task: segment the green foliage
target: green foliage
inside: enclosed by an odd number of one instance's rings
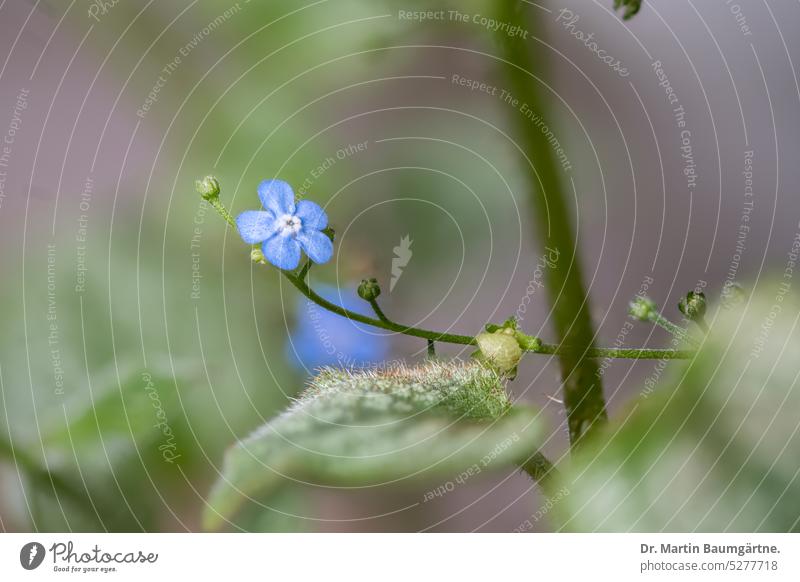
[[[571,492],[557,506],[561,528],[579,531],[800,531],[800,484],[798,464],[800,457],[800,433],[797,429],[797,412],[800,408],[800,387],[797,382],[800,337],[796,327],[800,315],[797,300],[785,295],[785,283],[757,298],[752,299],[745,313],[741,308],[720,311],[697,358],[685,367],[670,368],[673,374],[651,393],[645,393],[631,411],[605,432],[605,436],[582,449],[572,466],[563,472],[560,484]]]
[[[324,486],[367,487],[403,480],[448,476],[482,459],[490,458],[491,467],[503,467],[525,461],[534,452],[542,434],[536,411],[528,408],[512,408],[496,374],[479,364],[430,362],[417,368],[398,367],[379,372],[353,372],[329,369],[321,372],[297,401],[286,411],[232,447],[227,453],[222,477],[213,488],[204,518],[204,526],[212,530],[221,527],[236,511],[246,499],[275,492],[283,484],[292,480]]]
[[[264,414],[284,404],[276,386],[286,384],[289,373],[279,356],[283,349],[281,336],[265,335],[260,345],[274,375],[265,381],[263,361],[255,351],[254,309],[248,301],[233,300],[222,310],[222,285],[243,286],[250,274],[246,263],[227,272],[225,280],[215,273],[220,260],[210,226],[203,240],[203,276],[200,297],[191,301],[192,281],[185,267],[190,264],[188,244],[170,244],[162,261],[137,263],[136,256],[161,257],[162,240],[146,236],[138,247],[134,228],[115,225],[112,248],[107,248],[108,230],[99,213],[90,226],[94,244],[86,247],[87,270],[81,292],[76,292],[75,243],[66,236],[55,241],[52,268],[27,267],[23,295],[20,278],[9,280],[0,292],[5,333],[0,336],[0,399],[5,413],[0,415],[0,469],[14,475],[7,483],[9,503],[0,503],[0,516],[10,529],[35,528],[44,531],[147,531],[178,527],[185,519],[177,511],[199,512],[200,498],[187,496],[184,474],[192,478],[214,471],[207,460],[222,454],[234,431],[243,431]],[[221,330],[227,324],[249,332],[229,339]],[[261,307],[256,312],[259,326],[277,317]],[[31,246],[31,255],[40,263],[48,250]],[[259,280],[256,293],[266,294],[273,283]],[[252,392],[229,380],[239,375]],[[234,362],[231,351],[253,355]],[[194,506],[173,510],[179,503],[190,501]],[[8,268],[20,273],[20,265],[12,262]],[[29,504],[17,502],[26,494]]]
[[[173,463],[180,458],[184,465],[193,452],[186,447],[177,448],[177,442],[187,442],[188,436],[179,418],[167,419],[163,410],[178,411],[174,393],[164,388],[173,380],[168,372],[154,367],[144,380],[139,370],[123,364],[120,370],[112,367],[94,372],[90,399],[72,397],[64,405],[42,413],[39,436],[33,441],[16,437],[11,443],[0,442],[0,451],[7,462],[18,469],[25,485],[26,509],[31,511],[31,525],[40,530],[132,531],[156,529],[157,482],[174,470]],[[151,495],[140,495],[150,489]]]

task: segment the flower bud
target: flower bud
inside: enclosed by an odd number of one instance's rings
[[[514,335],[500,331],[493,333],[484,333],[478,334],[475,338],[482,356],[485,361],[493,366],[501,373],[508,373],[513,372],[520,360],[522,355],[522,350]]]
[[[378,298],[381,294],[381,290],[375,278],[362,280],[357,290],[358,296],[367,301],[372,301]]]
[[[658,315],[656,303],[647,297],[637,296],[629,305],[629,315],[636,319],[643,321],[650,321],[654,317]]]
[[[250,257],[252,262],[263,265],[267,264],[266,259],[261,249],[255,246],[251,251]]]
[[[219,197],[220,187],[218,180],[212,176],[207,176],[200,180],[195,180],[195,188],[202,198],[208,201]]]
[[[691,291],[687,293],[686,298],[682,298],[678,305],[679,309],[688,319],[693,321],[701,319],[704,317],[707,308],[705,296],[703,292],[697,292]]]

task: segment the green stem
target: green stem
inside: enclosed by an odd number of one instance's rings
[[[475,339],[470,336],[433,331],[400,324],[387,319],[383,320],[377,319],[351,311],[327,300],[319,295],[303,281],[290,271],[282,271],[283,275],[306,297],[318,305],[334,313],[361,323],[411,336],[450,343],[469,345],[475,344]]]
[[[656,313],[650,317],[650,321],[668,332],[680,341],[684,341],[690,344],[696,345],[696,341],[691,337],[686,329],[675,324],[659,313]]]
[[[380,320],[385,323],[392,323],[387,317],[382,310],[378,304],[376,299],[370,299],[369,302],[373,310]]]
[[[300,280],[305,280],[308,273],[312,265],[312,261],[308,258],[305,263],[298,273],[297,276]]]
[[[377,308],[383,319],[377,319],[351,311],[327,300],[316,293],[305,281],[306,265],[296,274],[290,271],[281,270],[282,274],[306,297],[321,307],[339,315],[361,323],[407,335],[426,339],[432,342],[438,341],[464,345],[477,345],[474,336],[445,333],[403,325],[389,320],[375,302],[372,309]],[[542,343],[536,350],[524,350],[530,353],[548,354],[562,356],[590,358],[649,359],[689,359],[694,356],[694,351],[667,349],[630,349],[608,348],[577,348],[571,345]],[[219,211],[221,216],[232,226],[237,226],[229,212],[217,200],[211,204]]]
[[[431,358],[435,358],[436,354],[435,343],[433,340],[428,339],[427,342],[427,355],[429,359]]]
[[[691,359],[696,353],[692,350],[630,348],[605,348],[597,347],[578,349],[568,346],[543,343],[538,350],[529,350],[533,353],[558,355],[559,356],[573,354],[573,358],[581,350],[583,358],[593,358],[634,359],[638,360],[643,359],[669,360],[674,359]]]
[[[476,345],[476,339],[471,336],[447,333],[423,329],[405,325],[391,321],[384,314],[382,319],[376,319],[344,308],[321,297],[302,280],[289,271],[282,271],[285,277],[304,295],[319,306],[339,315],[361,323],[411,336],[423,338],[434,341],[465,345]],[[585,358],[603,358],[608,357],[626,359],[687,359],[692,357],[694,352],[686,350],[662,349],[639,349],[597,348],[579,349],[571,346],[542,343],[536,350],[525,350],[532,353],[559,355],[574,355],[582,350]]]
[[[520,466],[532,479],[538,483],[543,484],[547,479],[556,477],[558,473],[552,462],[541,453],[537,452]]]
[[[518,132],[517,138],[534,167],[528,169],[532,217],[537,226],[538,246],[558,249],[560,259],[549,273],[550,279],[547,288],[555,330],[561,344],[574,346],[578,349],[558,351],[570,439],[574,446],[591,432],[608,420],[597,362],[592,361],[594,332],[590,314],[588,296],[585,289],[570,218],[571,212],[562,188],[561,166],[557,164],[546,135],[517,109],[508,106],[511,124]],[[543,71],[542,59],[534,56],[546,53],[546,45],[536,41],[535,19],[526,18],[525,6],[518,0],[500,0],[495,4],[498,8],[498,21],[518,25],[532,34],[529,41],[500,34],[507,77],[513,95],[530,110],[545,118],[546,114],[539,88]]]
[[[211,206],[233,227],[236,228],[236,224],[234,219],[225,207],[220,201],[218,197],[206,199]]]

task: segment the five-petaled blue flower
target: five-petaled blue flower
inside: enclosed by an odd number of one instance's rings
[[[289,184],[280,180],[263,180],[257,188],[264,211],[244,211],[236,219],[237,226],[242,239],[249,244],[262,244],[263,255],[274,265],[282,269],[293,269],[298,266],[302,249],[314,263],[325,263],[332,257],[333,247],[331,240],[323,231],[327,226],[328,220],[326,213],[318,204],[308,200],[302,200],[295,204],[293,190]]]

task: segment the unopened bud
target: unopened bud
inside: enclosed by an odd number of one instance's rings
[[[678,305],[680,311],[690,320],[694,321],[702,319],[704,316],[707,308],[705,295],[701,292],[689,291],[684,299],[683,297]]]
[[[634,318],[643,321],[650,321],[654,317],[658,315],[656,303],[647,297],[637,296],[629,305],[629,314]]]
[[[208,201],[218,198],[220,193],[220,186],[218,180],[212,176],[207,176],[200,180],[195,180],[195,188],[202,198]]]
[[[358,296],[367,301],[372,301],[378,298],[381,294],[381,290],[375,278],[362,280],[357,290]]]
[[[252,262],[263,265],[267,263],[266,259],[261,249],[255,246],[251,251],[250,257]]]

